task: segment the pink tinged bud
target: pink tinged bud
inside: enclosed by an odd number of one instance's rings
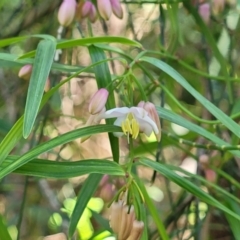
[[[103,88],[101,88],[93,95],[90,101],[89,108],[89,113],[93,115],[100,113],[105,107],[107,100],[109,94],[107,90]]]
[[[108,183],[104,185],[101,189],[99,196],[101,198],[105,201],[103,202],[110,202],[114,196],[114,194],[113,185],[109,183]]]
[[[157,135],[156,133],[155,135],[157,139],[157,141],[160,141],[161,139],[161,129],[160,120],[154,104],[150,102],[146,102],[143,101],[139,102],[138,107],[140,107],[147,111],[152,120],[155,122],[159,131]]]
[[[28,64],[28,65],[23,66],[20,70],[18,74],[19,77],[25,80],[29,80],[32,72],[32,65]]]
[[[126,239],[129,240],[140,240],[142,234],[144,229],[144,223],[141,221],[137,221],[136,219],[133,223],[132,230],[130,236]]]
[[[198,10],[199,14],[202,18],[206,24],[208,24],[210,19],[210,4],[208,3],[204,3],[200,5],[199,4],[199,8]]]
[[[101,17],[105,20],[109,20],[110,17],[112,13],[112,9],[110,0],[97,0],[97,3],[98,11]]]
[[[110,224],[110,226],[114,232],[114,233],[118,234],[119,230],[119,225],[121,222],[122,217],[123,201],[117,201],[119,202],[114,202],[111,206]]]
[[[90,11],[88,16],[89,16],[90,21],[93,23],[97,20],[97,12],[96,7],[92,4]]]
[[[217,176],[215,172],[216,171],[214,171],[211,169],[206,169],[204,170],[205,176],[205,178],[210,182],[216,182]]]
[[[105,174],[102,178],[99,184],[100,188],[101,187],[108,183],[109,180],[109,176]]]
[[[81,17],[84,18],[88,16],[90,12],[91,8],[93,4],[89,1],[87,1],[84,3],[83,4],[81,11]]]
[[[110,0],[111,5],[112,9],[113,12],[115,16],[121,19],[123,18],[123,11],[119,0]]]
[[[58,12],[58,20],[61,25],[66,27],[70,25],[72,22],[75,16],[76,8],[77,5],[75,0],[64,0],[61,5]]]

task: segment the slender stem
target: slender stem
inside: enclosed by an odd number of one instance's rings
[[[19,216],[18,221],[16,226],[18,230],[17,236],[17,240],[21,239],[20,238],[21,231],[20,231],[23,218],[23,214],[25,206],[27,193],[28,181],[29,177],[27,176],[26,175],[25,180],[24,187],[23,196],[20,208]]]

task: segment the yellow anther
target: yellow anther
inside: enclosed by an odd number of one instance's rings
[[[132,120],[132,136],[135,140],[136,139],[139,133],[139,123],[137,122],[135,118]]]
[[[122,122],[121,126],[124,133],[124,134],[129,136],[130,133],[132,136],[132,138],[136,139],[139,133],[140,128],[139,125],[139,124],[132,113],[130,113],[126,116],[128,117]]]

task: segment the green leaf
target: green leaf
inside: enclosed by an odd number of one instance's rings
[[[113,125],[98,125],[96,126],[92,126],[79,129],[71,131],[60,136],[54,138],[37,146],[26,153],[7,166],[5,167],[0,170],[0,178],[4,177],[5,176],[31,160],[35,158],[41,154],[50,150],[57,146],[62,145],[69,142],[81,137],[88,136],[99,133],[108,132],[117,132],[121,131],[121,128]]]
[[[164,62],[155,58],[149,57],[141,57],[140,61],[144,61],[149,63],[155,66],[160,69],[166,73],[170,76],[183,87],[191,94],[213,115],[220,121],[230,130],[236,135],[240,138],[240,129],[239,125],[213,104],[203,96],[190,85],[184,77],[180,75],[177,71],[170,66]]]
[[[111,109],[116,107],[114,95],[114,88],[112,84],[112,81],[110,71],[108,66],[106,62],[105,62],[100,65],[94,67],[95,75],[98,87],[99,88],[108,88],[109,92],[108,100],[106,106],[107,109]],[[97,47],[93,46],[89,46],[89,52],[93,63],[106,59],[106,58],[105,54],[103,50]],[[111,133],[109,133],[109,138],[114,161],[119,163],[119,140]],[[113,124],[114,120],[112,119],[106,119],[106,123],[109,124]]]
[[[42,34],[34,34],[36,35],[25,36],[9,38],[1,40],[0,41],[0,47],[5,47],[18,42],[25,40],[29,38],[35,37],[36,38],[42,38],[48,40],[46,39],[53,41],[55,41],[55,39],[52,35]]]
[[[65,40],[58,43],[57,46],[58,49],[62,49],[79,46],[82,45],[98,44],[101,43],[118,43],[127,45],[141,48],[142,46],[139,42],[122,37],[114,36],[102,36],[100,37],[94,37],[79,39]]]
[[[239,239],[240,234],[240,230],[239,225],[240,227],[240,221],[236,219],[230,215],[226,213],[225,216],[228,222],[232,232],[235,238],[235,239]],[[240,206],[234,201],[230,199],[226,198],[225,201],[226,205],[234,212],[238,214],[240,217]]]
[[[16,169],[14,172],[19,174],[37,177],[48,178],[54,178],[59,179],[70,178],[92,173],[107,174],[111,175],[124,176],[125,174],[121,166],[114,162],[113,161],[96,159],[89,159],[71,162],[60,162],[52,161],[41,159],[35,159],[29,162],[22,166]],[[8,166],[20,158],[17,156],[8,156],[6,160],[3,164],[0,170]]]
[[[98,174],[90,174],[88,178],[85,181],[78,196],[73,212],[71,216],[70,224],[69,229],[69,236],[72,237],[83,212],[87,205],[90,199],[93,195],[97,188],[100,181],[102,177],[102,175]]]
[[[192,131],[201,135],[215,143],[219,145],[227,146],[231,146],[230,144],[219,138],[215,135],[201,127],[193,123],[174,113],[169,110],[160,107],[156,107],[157,110],[160,117],[174,123],[186,128]],[[240,152],[236,150],[228,150],[234,155],[240,157]]]
[[[0,165],[11,151],[16,145],[18,143],[22,136],[23,116],[14,124],[14,125],[2,141],[1,140],[0,147]],[[91,68],[108,60],[105,59],[93,64],[78,71],[61,82],[47,92],[43,97],[39,111],[42,107],[43,107],[54,93],[63,85],[74,77],[85,71],[87,71],[91,69]]]
[[[42,40],[38,45],[34,62],[28,90],[25,111],[23,129],[23,137],[26,138],[28,137],[31,131],[39,109],[44,90],[45,84],[47,80],[50,71],[54,56],[55,52],[56,44],[54,41],[48,40]]]
[[[0,147],[0,166],[5,159],[9,153],[19,141],[21,139],[22,135],[22,131],[23,117],[21,117],[14,125],[2,141],[1,140]]]
[[[175,183],[180,186],[187,191],[191,193],[202,201],[223,211],[223,212],[228,214],[235,218],[235,219],[240,220],[240,216],[235,213],[214,198],[210,195],[197,186],[192,182],[180,176],[163,164],[146,159],[141,159],[138,164],[149,167],[155,170],[167,178]]]
[[[105,36],[103,37],[94,37],[79,39],[63,40],[57,43],[57,49],[62,49],[71,48],[79,46],[87,46],[92,44],[107,43],[117,43],[124,44],[141,48],[142,46],[140,43],[133,40],[128,39],[128,38],[113,36]],[[25,58],[32,57],[35,55],[35,51],[31,51],[21,56],[20,58]]]
[[[0,240],[12,240],[12,239],[7,229],[7,227],[4,222],[4,220],[2,215],[0,215]]]
[[[144,197],[145,202],[154,221],[158,230],[159,234],[160,235],[162,240],[169,240],[169,238],[165,227],[161,219],[157,209],[156,207],[149,196],[144,185],[141,180],[137,177],[135,177],[135,179]]]

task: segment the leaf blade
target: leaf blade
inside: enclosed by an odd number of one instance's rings
[[[41,102],[44,90],[45,85],[52,65],[55,52],[56,45],[55,41],[52,41],[48,39],[46,40],[42,40],[38,45],[34,62],[28,90],[26,103],[25,110],[23,128],[23,137],[26,138],[28,137],[33,127]]]

